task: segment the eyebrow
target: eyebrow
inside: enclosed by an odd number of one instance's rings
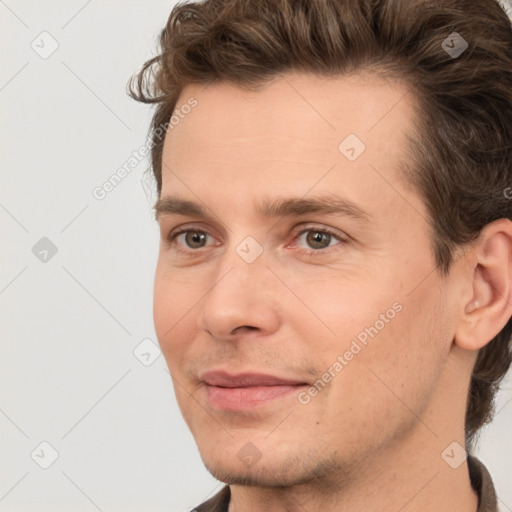
[[[256,209],[259,214],[265,217],[290,217],[313,213],[329,215],[333,214],[346,216],[368,224],[372,219],[371,215],[357,204],[347,199],[333,195],[325,195],[308,199],[300,198],[278,198],[271,200],[267,200],[257,204]],[[212,217],[200,204],[173,196],[165,196],[157,200],[154,207],[156,220],[168,215],[178,215],[208,218]]]

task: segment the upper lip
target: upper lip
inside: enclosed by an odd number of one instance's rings
[[[231,388],[240,387],[263,386],[277,386],[292,385],[307,384],[299,379],[287,378],[282,378],[272,375],[257,373],[248,373],[230,374],[224,371],[206,371],[200,375],[200,379],[209,385],[214,386]]]

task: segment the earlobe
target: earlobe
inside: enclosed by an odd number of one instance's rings
[[[479,350],[494,338],[506,324],[512,315],[512,222],[507,219],[501,219],[486,226],[471,251],[476,263],[467,274],[468,286],[471,290],[470,298],[461,304],[463,311],[455,335],[454,343],[461,348],[471,351]]]

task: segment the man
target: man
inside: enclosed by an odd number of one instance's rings
[[[220,0],[176,5],[160,38],[161,54],[147,63],[129,89],[135,99],[158,104],[152,123],[152,163],[158,189],[156,215],[162,235],[154,289],[154,325],[173,380],[178,404],[208,470],[228,486],[196,511],[496,511],[498,501],[487,469],[471,454],[479,428],[492,418],[492,399],[511,362],[512,267],[512,26],[497,0],[302,0]]]

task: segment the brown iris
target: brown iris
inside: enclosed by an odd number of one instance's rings
[[[331,235],[322,232],[316,231],[310,231],[306,237],[306,242],[307,240],[308,245],[314,249],[320,249],[324,248],[328,246],[331,240]]]
[[[192,248],[199,248],[204,246],[206,241],[206,233],[201,232],[197,231],[188,231],[185,236],[185,241],[188,246]]]

